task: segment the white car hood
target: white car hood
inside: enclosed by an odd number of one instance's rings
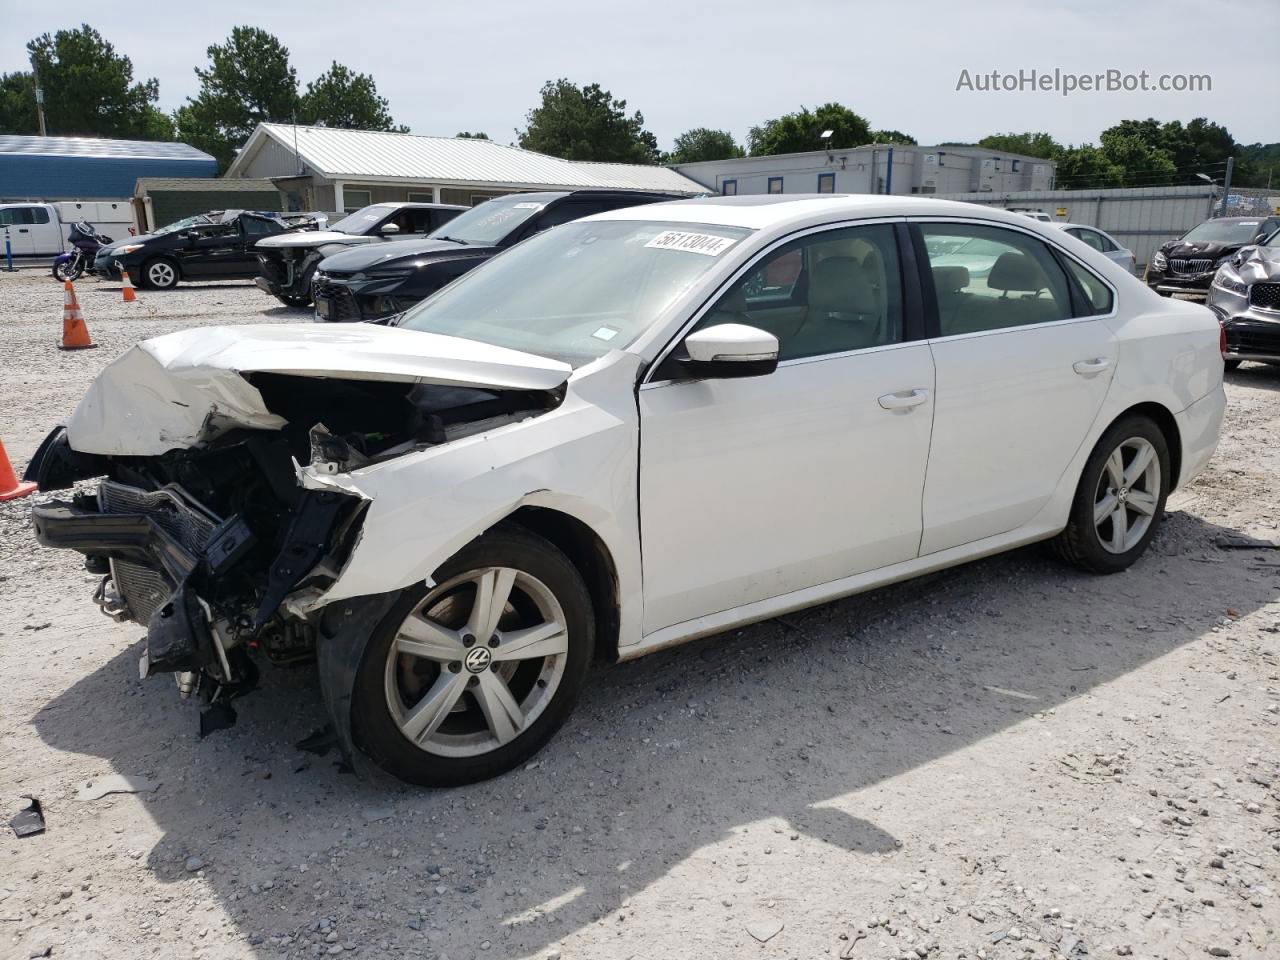
[[[94,454],[148,456],[197,445],[236,427],[278,430],[287,422],[267,409],[260,392],[241,373],[266,372],[324,379],[392,381],[499,389],[551,390],[565,383],[573,369],[567,363],[454,337],[360,323],[356,325],[262,325],[192,329],[141,342],[114,361],[98,376],[66,424],[71,449]]]
[[[308,248],[337,243],[346,244],[360,244],[375,241],[379,237],[348,234],[335,231],[296,231],[263,238],[256,243],[255,247],[261,249],[294,248]]]

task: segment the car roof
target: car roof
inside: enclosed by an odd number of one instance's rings
[[[703,197],[624,208],[595,215],[590,220],[659,220],[744,227],[758,230],[803,223],[879,217],[910,217],[923,216],[978,219],[1011,224],[1024,228],[1029,224],[1044,223],[1022,215],[984,205],[921,197],[875,195],[811,194],[757,195]]]

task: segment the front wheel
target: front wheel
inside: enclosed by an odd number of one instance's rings
[[[72,281],[79,279],[84,271],[84,264],[81,258],[72,258],[66,261],[55,263],[52,269],[52,277],[59,282]]]
[[[1092,573],[1117,573],[1131,566],[1145,551],[1163,515],[1166,500],[1172,481],[1170,458],[1166,438],[1156,423],[1142,415],[1131,415],[1119,421],[1105,432],[1087,461],[1071,509],[1069,523],[1053,544],[1061,558]]]
[[[458,553],[436,573],[437,585],[408,587],[374,631],[356,674],[351,710],[354,743],[380,767],[402,780],[425,786],[455,786],[496,776],[521,764],[543,746],[568,717],[585,682],[594,642],[592,603],[581,576],[566,556],[547,540],[516,528],[490,531]]]
[[[162,290],[173,288],[178,283],[179,277],[177,267],[172,261],[161,258],[149,261],[144,265],[141,274],[142,284],[150,288]]]

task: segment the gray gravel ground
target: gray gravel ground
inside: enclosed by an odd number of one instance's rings
[[[238,727],[198,741],[194,711],[164,678],[138,682],[139,628],[103,619],[88,601],[94,583],[70,555],[37,550],[26,528],[31,499],[0,505],[0,793],[9,812],[29,792],[43,801],[49,830],[29,839],[0,838],[0,957],[149,958],[473,957],[660,958],[1165,958],[1280,957],[1280,550],[1222,550],[1216,541],[1231,533],[1280,538],[1280,370],[1247,365],[1229,379],[1230,419],[1210,472],[1177,497],[1151,553],[1127,574],[1097,579],[1060,566],[1036,547],[727,634],[597,673],[575,718],[532,765],[493,782],[441,793],[357,780],[293,745],[323,722],[310,670],[267,671],[263,690],[242,702]],[[60,329],[60,291],[50,279],[0,275],[0,435],[19,469],[104,363],[137,339],[191,325],[305,319],[242,283],[187,287],[123,305],[115,285],[77,285],[98,350],[65,355],[52,348]],[[159,783],[155,791],[78,800],[77,791],[115,773]]]

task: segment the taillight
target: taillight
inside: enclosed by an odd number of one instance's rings
[[[1224,324],[1220,323],[1220,352],[1225,359],[1228,350],[1227,341],[1227,336]]]

